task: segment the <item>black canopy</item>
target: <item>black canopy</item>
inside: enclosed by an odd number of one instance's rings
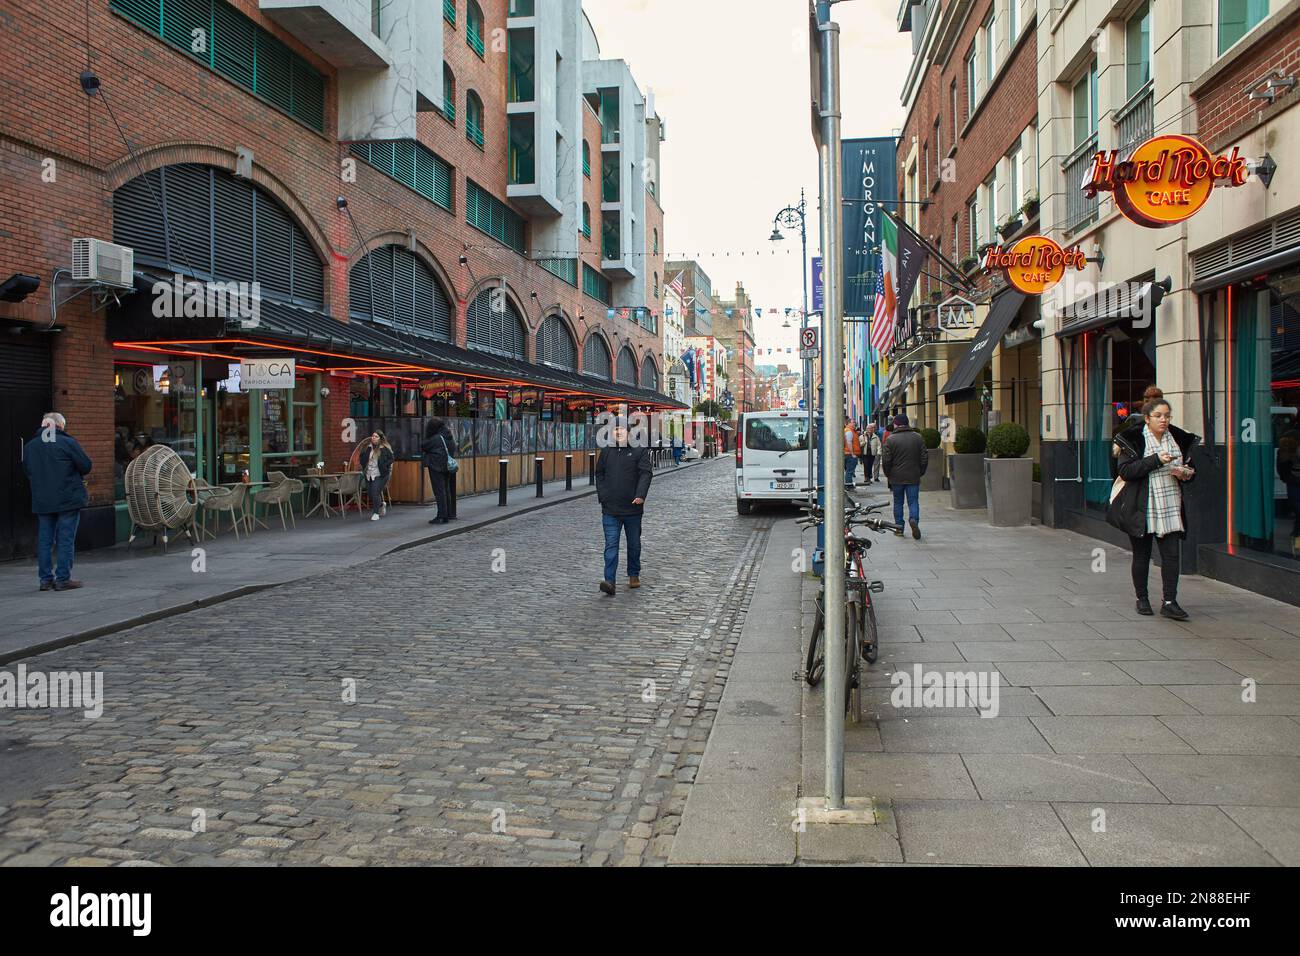
[[[996,297],[980,329],[973,339],[971,347],[950,375],[941,393],[949,404],[974,398],[976,376],[990,363],[994,351],[1017,314],[1025,298],[1024,294],[1010,289]]]

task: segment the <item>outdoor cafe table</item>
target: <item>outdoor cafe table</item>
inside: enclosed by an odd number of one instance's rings
[[[326,517],[330,516],[332,510],[327,501],[322,485],[326,479],[338,479],[343,477],[343,473],[319,473],[310,470],[301,476],[306,480],[317,490],[318,500],[315,506],[305,513],[305,517],[310,517],[318,511],[323,510]]]

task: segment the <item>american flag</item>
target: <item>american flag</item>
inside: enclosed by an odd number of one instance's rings
[[[890,315],[886,297],[884,293],[883,270],[878,268],[875,292],[875,305],[871,335],[871,345],[877,352],[884,353],[886,347],[892,339],[894,320],[894,316]]]
[[[684,287],[682,280],[683,272],[679,272],[669,285],[679,296],[684,296]]]

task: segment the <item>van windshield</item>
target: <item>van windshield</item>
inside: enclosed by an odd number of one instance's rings
[[[747,420],[745,427],[746,448],[757,451],[786,452],[808,449],[806,418],[763,418]]]

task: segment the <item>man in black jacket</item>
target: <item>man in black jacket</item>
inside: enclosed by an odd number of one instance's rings
[[[38,520],[38,572],[41,591],[53,590],[60,591],[82,587],[81,583],[70,578],[81,509],[89,502],[83,477],[91,471],[92,462],[75,438],[67,434],[65,417],[57,412],[47,412],[43,417],[40,431],[24,448],[23,463],[31,487],[32,509]],[[52,550],[57,560],[50,560]]]
[[[447,524],[455,515],[450,485],[451,480],[450,463],[455,457],[456,441],[445,421],[432,417],[426,425],[425,436],[421,444],[422,460],[428,472],[437,507],[436,515],[428,524]]]
[[[909,523],[914,539],[920,540],[919,517],[919,494],[921,477],[925,472],[929,461],[923,438],[911,428],[908,416],[900,414],[894,420],[894,427],[883,446],[882,457],[882,470],[893,495],[895,524],[901,527],[903,522],[903,504],[906,497],[909,514]],[[896,534],[903,534],[900,529]]]
[[[599,586],[601,591],[610,596],[615,594],[621,534],[625,534],[627,541],[627,568],[630,589],[640,588],[642,519],[645,501],[651,482],[653,469],[648,447],[629,447],[627,421],[621,417],[614,422],[611,444],[600,451],[595,468],[595,481],[598,499],[603,513],[602,521],[605,541],[604,558],[604,576]]]

